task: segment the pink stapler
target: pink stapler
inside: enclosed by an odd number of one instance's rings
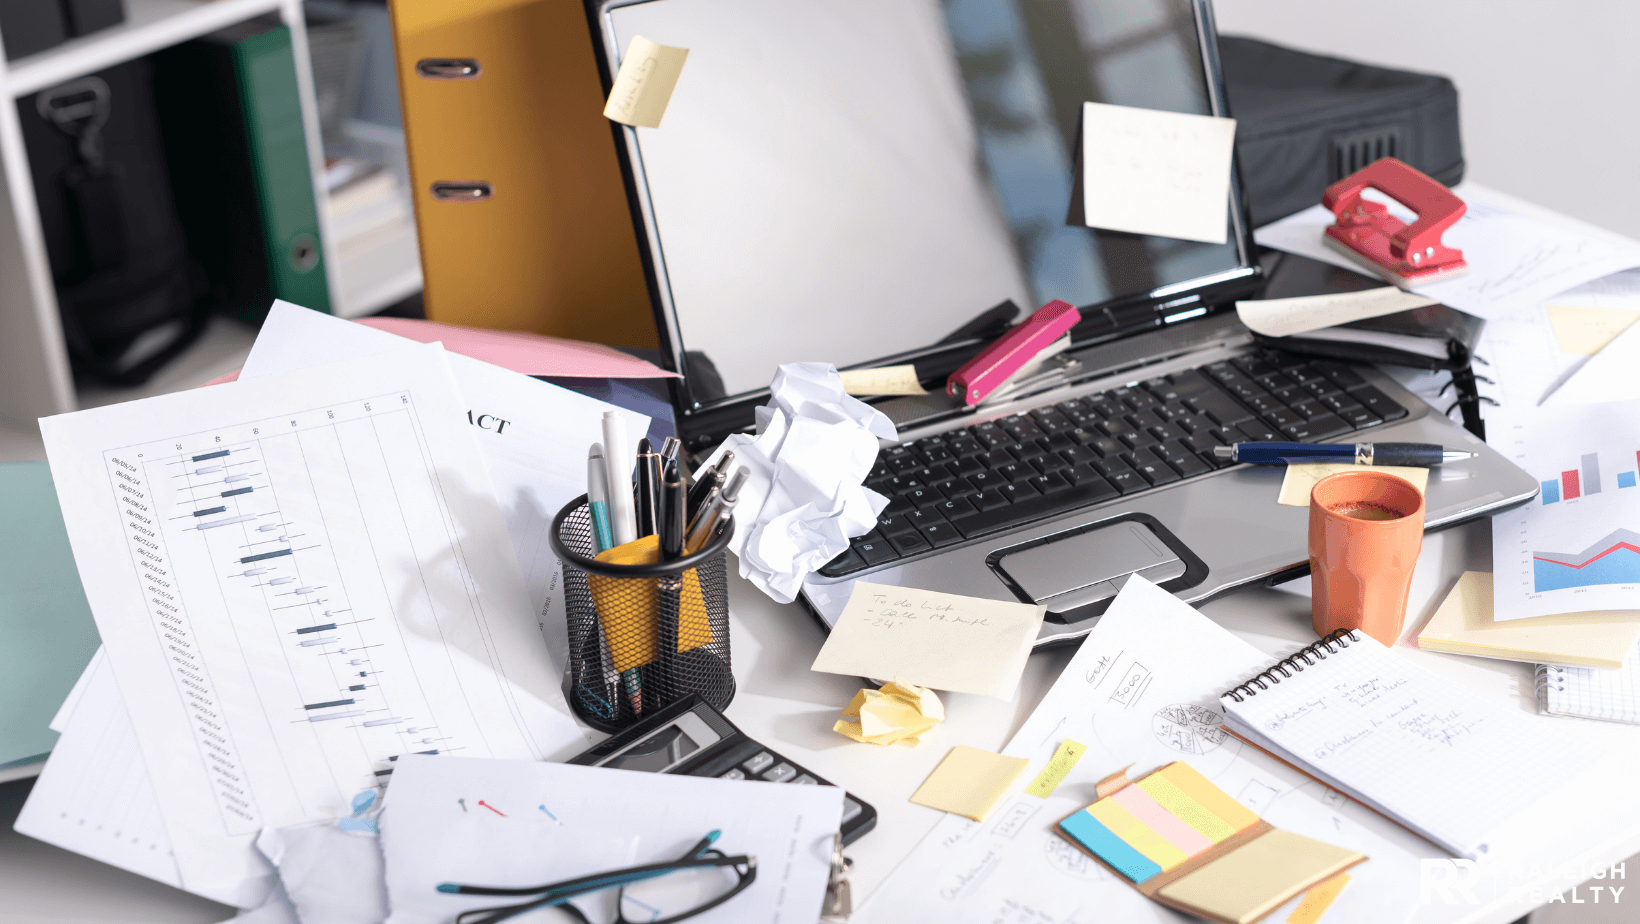
[[[1444,185],[1394,157],[1385,157],[1327,188],[1321,203],[1335,214],[1336,223],[1325,230],[1324,242],[1363,265],[1376,274],[1403,289],[1468,272],[1468,266],[1461,251],[1443,245],[1442,234],[1466,212],[1466,205]],[[1385,205],[1365,199],[1362,194],[1370,186],[1416,213],[1416,221],[1410,226],[1391,215]]]
[[[1016,326],[951,375],[947,384],[947,393],[962,400],[968,406],[978,405],[1049,347],[1066,335],[1081,319],[1079,310],[1063,300],[1054,300],[1035,311],[1027,320]]]

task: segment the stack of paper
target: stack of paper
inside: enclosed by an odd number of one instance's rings
[[[1493,575],[1482,572],[1465,572],[1418,636],[1419,648],[1500,659],[1611,669],[1619,668],[1640,635],[1640,611],[1600,611],[1499,622],[1493,616]]]

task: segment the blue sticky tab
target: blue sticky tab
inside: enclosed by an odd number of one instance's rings
[[[1117,836],[1084,809],[1060,822],[1060,828],[1088,850],[1135,883],[1141,883],[1158,874],[1162,871],[1159,865],[1145,857]]]

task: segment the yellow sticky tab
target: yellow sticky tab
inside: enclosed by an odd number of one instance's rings
[[[1042,798],[1048,798],[1075,766],[1086,749],[1085,745],[1066,738],[1059,746],[1048,762],[1026,790],[1028,794]]]
[[[637,127],[659,128],[688,54],[688,49],[660,45],[640,36],[634,36],[628,46],[613,84],[604,112],[605,117],[620,123]]]
[[[863,396],[882,395],[922,395],[928,392],[920,385],[914,365],[909,364],[871,369],[846,370],[839,372],[846,394]]]
[[[1135,784],[1167,811],[1180,819],[1215,844],[1227,839],[1235,833],[1235,829],[1191,798],[1171,782],[1156,774],[1152,774]]]
[[[1173,868],[1188,859],[1188,855],[1168,841],[1122,806],[1109,798],[1098,801],[1087,807],[1087,811],[1121,840],[1150,860],[1156,863],[1164,872]]]
[[[1638,311],[1552,304],[1546,306],[1546,312],[1561,352],[1576,355],[1593,355],[1640,318]]]
[[[1259,819],[1257,815],[1230,797],[1187,764],[1182,762],[1175,762],[1156,772],[1206,809],[1229,825],[1236,832],[1257,823]]]
[[[1349,874],[1342,873],[1311,888],[1287,919],[1287,924],[1316,924],[1350,880]]]
[[[1029,765],[1028,759],[1007,757],[964,745],[956,745],[911,798],[912,802],[983,822]]]
[[[656,639],[663,628],[657,615],[661,598],[654,578],[616,578],[588,573],[587,580],[615,669],[620,673],[655,661]],[[677,652],[685,652],[709,643],[714,640],[697,569],[684,571],[678,616]],[[599,553],[595,560],[612,564],[653,564],[660,561],[658,537],[651,535]]]

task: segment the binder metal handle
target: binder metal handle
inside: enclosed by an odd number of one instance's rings
[[[417,61],[416,66],[417,74],[424,79],[445,80],[469,80],[478,78],[482,72],[482,67],[476,59],[466,58],[425,58]]]

